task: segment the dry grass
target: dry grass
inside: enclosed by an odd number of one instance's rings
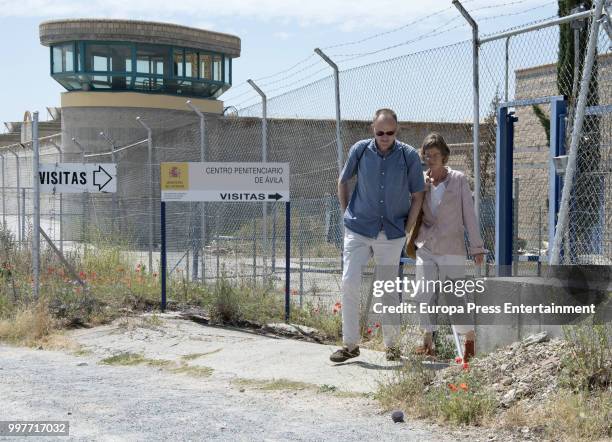
[[[173,373],[180,374],[184,374],[192,377],[199,378],[210,377],[213,373],[214,370],[212,368],[203,366],[189,366],[184,364],[179,367],[170,368],[169,371]]]
[[[80,348],[76,350],[71,353],[75,356],[88,356],[93,355],[93,351],[92,351],[88,349]]]
[[[50,314],[48,309],[48,305],[45,300],[41,300],[35,306],[20,308],[7,318],[0,320],[0,340],[4,340],[12,343],[32,346],[38,344],[41,339],[49,336],[52,332],[58,328],[59,324]]]
[[[523,404],[517,404],[504,413],[499,425],[508,430],[514,430],[518,428],[530,428],[547,440],[564,441],[589,441],[608,440],[612,435],[612,391],[603,391],[592,393],[572,393],[566,390],[561,390],[546,402],[529,409]]]
[[[567,327],[565,335],[569,337],[567,349],[562,358],[562,368],[560,374],[560,387],[552,397],[537,401],[527,399],[519,402],[506,410],[496,402],[476,364],[469,371],[458,371],[450,385],[437,387],[432,383],[433,373],[424,370],[417,358],[412,358],[408,364],[380,384],[376,397],[386,409],[401,408],[412,416],[449,422],[455,425],[479,425],[512,431],[529,429],[532,436],[556,441],[595,440],[609,440],[612,436],[612,387],[610,383],[612,328],[608,325],[584,325]]]
[[[309,383],[289,380],[284,378],[268,380],[260,380],[239,378],[232,382],[238,386],[251,388],[256,390],[267,391],[307,391],[320,394],[330,394],[336,397],[343,398],[360,398],[368,396],[368,394],[338,390],[337,386],[325,384],[320,385]]]
[[[318,389],[318,386],[313,384],[285,379],[262,380],[248,379],[239,379],[233,382],[242,386],[247,386],[257,390],[272,391],[281,390],[285,391],[314,390]]]
[[[214,354],[219,352],[222,351],[222,348],[218,348],[220,349],[216,349],[209,352],[199,353],[195,353],[184,355],[180,358],[185,361],[189,361],[194,360],[201,357]]]
[[[167,360],[145,358],[143,354],[127,352],[123,352],[118,354],[105,358],[100,361],[101,364],[109,365],[130,366],[142,364],[157,367],[166,367],[172,365],[174,362]]]
[[[612,437],[612,392],[607,391],[592,393],[573,393],[561,392],[551,399],[547,407],[540,408],[532,418],[533,422],[544,427],[545,435],[556,440],[574,441],[579,440],[599,440]]]
[[[432,385],[435,373],[423,366],[423,359],[412,355],[405,366],[395,371],[392,376],[380,382],[376,397],[384,408],[388,410],[398,408],[402,409],[410,415],[420,418],[430,418],[439,421],[457,424],[480,425],[494,412],[495,406],[492,396],[482,383],[480,374],[473,370],[461,372],[450,384],[437,387]]]
[[[514,430],[518,428],[529,427],[533,427],[536,425],[530,417],[530,412],[523,403],[517,403],[512,406],[504,413],[502,418],[499,423],[500,427],[509,430]]]
[[[41,259],[41,290],[46,299],[37,304],[32,301],[31,260],[28,250],[17,247],[11,232],[5,231],[0,227],[0,340],[29,345],[57,330],[76,326],[104,324],[133,313],[154,312],[159,308],[159,275],[149,272],[129,251],[132,245],[115,235],[105,235],[98,232],[87,232],[90,243],[82,245],[65,255],[86,287],[77,284],[72,275],[48,248],[43,247]],[[169,296],[174,305],[202,307],[214,323],[240,325],[246,322],[261,324],[284,321],[284,295],[271,286],[253,286],[250,278],[231,282],[223,277],[215,284],[205,285],[188,281],[180,271],[167,281]],[[316,328],[330,341],[337,342],[341,335],[341,315],[332,313],[330,306],[307,305],[303,308],[293,305],[291,322]],[[123,319],[123,327],[145,327],[155,329],[163,326],[163,321],[154,313],[133,323],[131,319]]]
[[[110,365],[127,366],[146,365],[152,367],[156,367],[175,374],[182,374],[197,378],[211,377],[214,369],[203,366],[190,366],[183,362],[179,363],[170,360],[145,358],[143,354],[127,352],[123,352],[101,360],[100,364]]]

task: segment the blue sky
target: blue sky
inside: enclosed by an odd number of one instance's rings
[[[466,23],[449,1],[385,0],[372,1],[356,0],[263,0],[257,1],[235,0],[212,1],[122,0],[54,0],[34,0],[12,1],[0,0],[0,40],[2,44],[3,63],[0,72],[0,122],[20,120],[26,110],[37,110],[46,115],[45,106],[59,105],[62,89],[49,75],[49,51],[38,42],[38,24],[45,20],[65,18],[106,17],[163,21],[234,34],[242,38],[242,56],[234,61],[234,89],[221,98],[236,103],[258,99],[243,83],[250,77],[274,91],[272,96],[308,83],[329,74],[321,60],[312,54],[315,47],[321,47],[337,61],[343,69],[468,39],[471,35]],[[481,34],[491,33],[557,14],[556,1],[540,0],[468,0],[463,2],[480,23]]]

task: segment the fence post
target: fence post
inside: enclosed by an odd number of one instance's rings
[[[459,11],[470,25],[472,29],[473,65],[473,152],[474,174],[474,204],[477,223],[480,232],[480,201],[481,197],[480,174],[480,167],[479,140],[480,136],[479,117],[479,44],[478,25],[458,0],[453,0],[453,4]]]
[[[341,172],[343,167],[343,148],[341,134],[341,117],[340,94],[340,89],[339,70],[337,64],[332,61],[321,49],[315,48],[314,52],[321,56],[325,62],[326,62],[332,67],[334,74],[335,96],[336,118],[337,165],[338,169],[338,176]],[[340,216],[338,221],[340,234],[342,235],[344,231],[343,228],[343,216]],[[340,265],[342,270],[343,268],[344,260],[341,253]]]
[[[216,251],[216,277],[217,283],[219,282],[220,278],[220,255],[219,232],[219,211],[216,211],[215,222],[215,236],[216,240],[215,241],[216,243],[215,247]]]
[[[508,102],[509,86],[509,54],[510,36],[508,36],[505,41],[505,72],[504,95],[504,101]]]
[[[61,192],[59,195],[59,201],[60,205],[59,210],[59,235],[60,251],[63,255],[63,219],[62,221],[63,215],[63,195]],[[63,152],[61,146],[57,145],[53,140],[49,142],[58,150],[59,156],[59,162],[62,163],[63,161]]]
[[[32,183],[33,187],[33,220],[32,243],[33,278],[34,280],[33,291],[34,299],[38,299],[39,295],[40,273],[40,190],[39,167],[39,126],[38,121],[39,115],[38,111],[33,112],[32,133],[33,155],[32,165],[33,177]]]
[[[513,248],[513,272],[514,276],[518,276],[519,257],[518,250],[518,235],[519,213],[519,188],[520,190],[519,181],[519,177],[513,177],[513,192],[514,196],[513,201],[513,242],[512,240]]]
[[[571,139],[568,163],[564,179],[560,209],[551,255],[551,265],[560,265],[560,252],[562,244],[563,235],[567,227],[569,218],[569,208],[570,196],[576,168],[578,143],[583,124],[593,66],[596,50],[599,28],[599,19],[603,10],[604,0],[597,0],[592,20],[591,27],[587,49],[587,53],[584,65],[580,88],[580,92],[577,103]]]
[[[148,184],[149,188],[148,203],[148,215],[149,220],[148,237],[148,251],[149,273],[152,273],[153,265],[153,260],[152,256],[153,250],[153,235],[154,223],[153,216],[154,218],[153,207],[153,181],[152,158],[152,129],[144,122],[140,116],[136,116],[136,120],[147,132],[147,142],[148,148],[147,152],[148,174]]]
[[[495,258],[496,276],[510,276],[510,266],[512,262],[512,204],[513,148],[513,128],[516,118],[509,112],[506,106],[498,108],[498,121],[496,139],[496,206],[495,229]]]
[[[6,229],[6,209],[5,188],[5,176],[6,172],[5,163],[5,158],[4,154],[0,154],[0,156],[2,163],[2,183],[1,181],[2,187],[2,215],[3,229]]]
[[[253,268],[253,285],[256,286],[256,252],[257,248],[256,243],[256,219],[257,218],[253,217],[253,258],[252,262]]]
[[[18,241],[21,247],[22,240],[21,233],[21,200],[20,177],[20,166],[19,155],[11,149],[8,150],[15,156],[16,162],[16,187],[17,185],[16,193],[17,199],[16,197],[17,209],[17,231]]]
[[[23,187],[21,189],[22,193],[21,202],[21,227],[20,225],[22,241],[25,242],[26,238],[26,189],[27,188]]]
[[[272,212],[272,228],[271,251],[271,273],[274,274],[276,265],[276,244],[277,232],[276,234],[277,218],[278,206],[277,202],[274,202]]]
[[[303,296],[304,288],[303,284],[304,280],[303,275],[304,258],[303,241],[303,231],[302,224],[300,221],[299,226],[298,238],[299,256],[299,304],[301,309],[303,305]]]
[[[200,248],[202,253],[201,260],[202,283],[204,283],[204,278],[206,269],[205,264],[206,228],[206,202],[200,202],[201,214],[201,220],[200,225],[201,227],[200,242],[199,246],[195,241],[193,256],[193,280],[197,279],[198,269],[198,251]],[[207,145],[205,116],[198,108],[194,106],[191,100],[187,100],[186,104],[190,109],[196,113],[199,118],[200,136],[200,162],[206,162]]]
[[[552,247],[554,243],[555,231],[559,209],[563,182],[562,177],[558,175],[554,163],[554,158],[565,154],[566,117],[568,112],[567,101],[562,99],[551,101],[550,126],[549,170],[548,176],[549,178],[549,193],[548,198],[549,202],[548,217],[548,240],[549,244],[548,251],[548,255],[549,263],[552,259]]]
[[[166,284],[167,272],[166,249],[166,209],[165,205],[166,203],[162,200],[160,203],[160,228],[161,246],[160,267],[161,289],[161,308],[162,312],[165,312],[166,306]]]
[[[290,210],[291,206],[291,202],[287,201],[285,204],[286,209],[285,210],[285,266],[285,322],[289,322],[290,316],[290,267],[291,263],[290,261],[291,253],[290,249],[291,245],[291,214]]]
[[[116,235],[115,228],[115,220],[118,215],[118,207],[117,192],[113,192],[112,195],[112,235]],[[100,132],[100,136],[108,142],[111,147],[111,159],[112,163],[116,164],[116,155],[115,153],[116,145],[115,141],[111,137],[106,135],[104,132]]]
[[[248,79],[247,81],[262,98],[262,162],[267,162],[267,137],[268,139],[267,130],[267,98],[265,94],[255,83],[252,79]],[[267,230],[267,213],[268,203],[263,201],[262,210],[263,223],[262,228],[263,236],[262,240],[263,272],[265,278],[267,274],[267,256],[268,244],[267,237],[268,239]]]
[[[332,68],[334,73],[335,95],[336,119],[336,130],[337,152],[337,164],[339,173],[341,172],[343,164],[343,151],[341,133],[341,123],[340,100],[340,93],[339,70],[337,64],[332,61],[321,49],[315,47],[314,52],[323,58],[323,60],[329,64]]]
[[[81,230],[82,236],[81,238],[83,242],[85,242],[86,236],[86,207],[88,199],[88,192],[83,192],[81,197],[82,201],[82,217],[83,217]],[[75,137],[72,137],[72,142],[80,149],[81,153],[81,160],[82,164],[85,164],[85,149],[78,141]]]

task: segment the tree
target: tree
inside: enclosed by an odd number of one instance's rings
[[[569,221],[570,237],[571,263],[575,260],[576,247],[579,247],[582,252],[590,254],[595,252],[592,241],[594,230],[598,228],[600,223],[600,208],[603,202],[603,197],[601,177],[597,174],[601,156],[599,138],[599,116],[587,115],[584,119],[583,127],[577,151],[576,173],[573,187],[571,215]],[[559,53],[557,67],[557,86],[559,93],[567,98],[569,106],[568,133],[571,133],[582,71],[578,68],[578,79],[575,75],[575,58],[578,58],[578,66],[583,66],[585,59],[588,41],[588,26],[584,25],[580,30],[575,31],[571,23],[560,24]],[[587,10],[593,8],[593,0],[588,0],[581,2],[574,0],[558,0],[558,16],[568,16],[573,10],[582,3]],[[599,101],[598,90],[598,66],[596,57],[594,61],[593,70],[589,86],[587,106],[597,105]],[[576,31],[579,37],[579,46],[575,48],[574,37]]]

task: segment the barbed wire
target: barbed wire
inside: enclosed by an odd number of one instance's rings
[[[405,24],[390,30],[375,34],[361,39],[333,45],[322,47],[322,49],[327,50],[341,47],[357,45],[383,36],[398,32],[411,26],[437,16],[443,15],[443,13],[454,8],[452,5],[427,15],[419,17]],[[315,56],[314,53],[299,61],[288,68],[266,76],[255,78],[254,81],[259,82],[276,77],[289,72],[302,65]],[[282,78],[273,81],[273,82],[258,84],[259,87],[264,87],[273,84],[277,84],[289,78],[295,77],[298,74],[306,71],[319,63],[313,63],[295,72]],[[524,3],[529,0],[517,0],[517,1],[502,3],[476,8],[472,11],[478,11],[484,9],[497,8]],[[249,90],[235,96],[230,94],[223,98],[227,101],[233,101],[251,92]],[[457,16],[447,22],[443,26],[461,19],[461,16]],[[235,90],[249,84],[245,82],[239,85]],[[464,5],[478,0],[468,0],[463,3]]]
[[[447,33],[451,31],[459,28],[468,26],[467,23],[462,23],[458,25],[445,30],[442,30],[438,32],[421,34],[415,38],[399,43],[367,52],[360,53],[344,54],[334,54],[335,57],[353,57],[341,61],[345,63],[346,62],[387,51],[393,49],[404,46],[424,40]]]
[[[350,46],[363,43],[374,39],[380,37],[394,33],[405,29],[413,24],[422,22],[430,18],[440,15],[445,12],[455,7],[450,6],[449,7],[439,10],[435,12],[424,17],[420,17],[401,26],[393,29],[372,35],[361,39],[338,44],[324,47],[322,49],[326,50],[330,49],[334,49],[340,47]]]
[[[477,19],[478,24],[486,21],[498,19],[502,17],[507,17],[520,15],[529,12],[539,9],[550,6],[557,3],[556,1],[552,1],[547,3],[530,8],[516,12],[509,13],[503,14],[498,14],[486,17],[481,17]],[[543,19],[548,19],[551,17],[546,17]],[[521,27],[526,25],[524,23]],[[537,19],[540,20],[542,19]]]
[[[448,20],[434,33],[425,32],[407,41],[365,52],[348,54],[330,54],[331,57],[347,58],[341,62],[346,63],[354,60],[377,54],[439,36],[468,25],[464,22],[448,29],[444,28],[463,18],[459,15]],[[323,47],[326,50],[360,44],[374,39],[400,31],[412,25],[437,16],[441,16],[445,12],[455,7],[450,6],[418,18],[391,30],[379,33],[361,39]],[[281,83],[311,69],[320,64],[320,60],[318,60],[295,72],[273,81],[257,84],[262,89],[269,86]],[[254,80],[259,82],[290,72],[297,67],[302,65],[316,55],[312,54],[288,68],[275,73]],[[529,0],[517,0],[514,1],[483,6],[474,8],[471,12],[473,13],[478,11],[517,5],[527,2]],[[480,21],[486,21],[501,17],[513,16],[522,14],[548,6],[552,3],[547,3],[516,12],[481,18]],[[272,90],[263,90],[267,94],[288,88],[313,77],[323,70],[319,70],[283,86],[278,87]],[[234,103],[240,98],[255,92],[247,90],[237,95],[230,95],[224,97],[225,101]],[[254,96],[233,105],[238,107],[258,98]],[[478,0],[467,0],[464,5]],[[249,84],[245,82],[241,86]]]

